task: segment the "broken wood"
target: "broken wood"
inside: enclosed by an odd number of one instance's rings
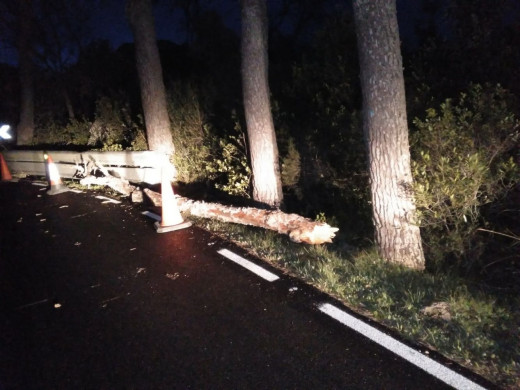
[[[126,196],[130,196],[135,190],[136,192],[136,187],[132,185],[126,180],[114,177],[115,176],[104,176],[102,177],[88,176],[80,180],[80,184],[88,186],[92,185],[96,185],[107,186],[111,188],[117,192],[122,194]]]
[[[109,170],[105,168],[102,164],[96,161],[93,157],[89,155],[89,161],[84,162],[82,165],[77,165],[78,172],[78,176],[85,176],[80,179],[80,184],[88,186],[93,185],[98,185],[107,186],[124,195],[129,196],[136,190],[136,187],[130,184],[129,181],[112,175]],[[97,177],[92,174],[97,168],[105,176]]]
[[[339,229],[322,222],[316,222],[296,214],[288,214],[278,210],[267,210],[249,207],[235,207],[201,201],[196,201],[176,195],[177,204],[181,212],[187,212],[194,216],[215,219],[225,222],[229,222],[259,227],[276,231],[279,233],[288,235],[292,241],[300,243],[317,244],[330,243]],[[151,199],[155,206],[162,207],[162,195],[149,189],[144,189],[144,193]]]

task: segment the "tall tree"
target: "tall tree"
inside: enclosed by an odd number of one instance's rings
[[[410,157],[403,71],[395,0],[354,0],[353,4],[360,65],[360,75],[363,100],[363,126],[368,149],[371,194],[376,240],[381,256],[387,261],[404,265],[411,268],[423,269],[425,264],[419,227],[416,223],[414,199]]]
[[[69,90],[73,82],[70,70],[72,65],[77,59],[82,48],[90,38],[88,23],[98,2],[90,0],[77,0],[72,2],[68,0],[34,0],[36,4],[37,37],[35,41],[35,58],[39,66],[46,70],[47,81],[53,85],[55,101],[59,95],[64,99],[59,103],[64,104],[70,120],[75,118],[74,103]]]
[[[19,23],[18,49],[19,65],[20,93],[20,120],[17,127],[17,145],[29,145],[33,140],[34,132],[34,96],[33,73],[33,44],[32,40],[33,32],[33,4],[31,0],[20,1],[18,13]]]
[[[159,151],[170,155],[174,153],[174,149],[167,107],[166,95],[156,37],[151,0],[127,0],[126,11],[134,37],[136,62],[139,81],[149,149]]]
[[[278,157],[278,150],[270,103],[268,79],[267,28],[267,10],[265,0],[241,0],[241,14],[242,28],[241,45],[242,63],[241,68],[244,106],[246,119],[253,179],[253,198],[257,201],[273,206],[279,207],[283,201],[283,197]]]

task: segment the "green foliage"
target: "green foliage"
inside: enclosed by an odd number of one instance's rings
[[[218,147],[213,158],[206,163],[206,171],[216,180],[215,187],[231,195],[237,195],[249,198],[249,193],[251,173],[246,153],[246,147],[244,139],[231,135],[226,138],[219,139],[218,143]]]
[[[283,186],[290,188],[295,188],[298,186],[301,172],[301,161],[300,154],[297,149],[294,140],[291,136],[288,141],[287,154],[282,158],[281,169],[281,178]]]
[[[204,168],[211,155],[211,147],[214,142],[214,140],[210,133],[211,128],[205,119],[197,93],[192,85],[184,85],[180,83],[174,85],[168,94],[168,108],[172,129],[173,142],[175,147],[174,162],[178,172],[177,180],[186,183],[191,183],[199,181],[203,181],[207,179],[207,172]]]
[[[82,119],[84,120],[71,119],[67,124],[64,129],[64,137],[70,144],[77,145],[85,145],[88,140],[90,125],[91,125],[89,121]]]
[[[215,187],[231,195],[249,197],[249,186],[251,174],[246,153],[246,146],[243,133],[238,118],[233,115],[235,125],[231,135],[215,136],[215,131],[205,118],[204,111],[196,90],[191,84],[186,85],[179,83],[169,93],[168,104],[170,117],[172,124],[172,131],[175,148],[174,163],[178,171],[178,180],[187,183],[191,183],[199,181],[212,181]]]
[[[148,146],[146,138],[145,131],[141,129],[137,129],[137,130],[133,139],[131,142],[131,147],[128,149],[135,151],[143,151],[148,150]]]
[[[143,129],[144,125],[141,117],[137,118],[139,124],[134,121],[128,103],[123,98],[115,96],[102,96],[96,102],[95,120],[92,122],[86,119],[72,119],[63,126],[56,120],[49,118],[46,123],[38,124],[35,134],[35,144],[42,144],[86,146],[97,146],[103,151],[121,151],[126,149],[137,150],[148,150],[146,139]]]
[[[494,202],[498,202],[519,179],[519,168],[514,164],[511,153],[519,138],[519,123],[512,113],[510,97],[506,91],[499,86],[492,88],[488,86],[472,85],[467,93],[462,93],[456,103],[449,99],[441,104],[439,112],[434,108],[427,109],[425,119],[414,119],[415,132],[412,134],[413,172],[416,183],[416,199],[424,238],[430,259],[435,263],[448,257],[475,262],[482,250],[473,239],[477,228],[484,223],[481,211],[482,206]]]
[[[34,144],[40,144],[67,145],[86,145],[89,135],[90,121],[84,120],[71,119],[65,126],[63,126],[54,121],[49,120],[47,123],[36,126]]]
[[[283,80],[284,88],[280,91],[274,90],[273,112],[282,161],[282,181],[284,185],[286,206],[293,211],[310,216],[322,211],[337,218],[342,231],[357,239],[371,234],[371,229],[366,152],[361,124],[359,74],[354,27],[349,15],[338,13],[316,34],[310,46],[294,63],[291,74]],[[295,155],[291,153],[291,137],[299,154],[299,176],[297,168]],[[353,219],[358,222],[354,228]]]
[[[134,122],[129,105],[122,97],[112,96],[101,96],[96,102],[96,108],[95,119],[90,128],[90,136],[88,140],[88,145],[99,145],[103,151],[118,151],[123,150],[132,146],[136,138],[142,130],[138,124]],[[143,147],[142,142],[138,147]]]

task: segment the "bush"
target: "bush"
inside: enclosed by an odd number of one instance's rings
[[[449,99],[440,105],[439,111],[433,108],[427,109],[425,119],[415,118],[414,123],[415,131],[411,137],[411,147],[414,160],[412,166],[415,182],[416,198],[426,251],[429,258],[435,264],[450,257],[470,268],[478,260],[483,248],[475,238],[475,231],[486,222],[481,211],[483,205],[500,202],[508,191],[519,180],[519,170],[513,160],[512,153],[519,140],[519,123],[512,111],[512,96],[500,86],[489,86],[471,85],[467,93],[462,93],[456,103]]]
[[[294,140],[291,136],[288,141],[287,151],[286,156],[282,158],[281,169],[281,178],[283,186],[287,188],[296,188],[298,187],[301,171],[301,161],[300,154],[297,149]]]
[[[202,182],[211,181],[216,188],[229,194],[249,197],[249,186],[251,174],[247,157],[244,135],[237,115],[233,113],[232,118],[235,124],[231,134],[220,136],[215,135],[216,131],[206,119],[198,94],[194,87],[189,84],[185,85],[178,83],[170,92],[168,98],[168,106],[170,118],[172,125],[172,134],[175,147],[174,163],[178,172],[177,180],[186,183]]]
[[[140,126],[133,120],[128,102],[122,97],[114,97],[102,96],[96,102],[96,108],[95,119],[90,128],[90,136],[88,140],[88,145],[100,145],[103,151],[119,151],[127,148],[147,150],[141,139],[138,143],[136,141],[141,133],[140,127],[144,127],[142,122]]]
[[[211,159],[206,162],[206,169],[211,179],[215,180],[215,187],[231,195],[236,195],[250,198],[250,187],[251,171],[247,157],[245,136],[237,118],[234,129],[237,135],[229,135],[218,140],[218,145]]]
[[[89,131],[91,124],[90,122],[84,119],[81,120],[73,119],[63,126],[52,120],[48,120],[47,123],[37,126],[35,133],[34,143],[37,144],[60,145],[86,145],[89,137]]]

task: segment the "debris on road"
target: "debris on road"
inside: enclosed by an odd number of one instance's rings
[[[173,274],[168,273],[165,275],[166,277],[172,280],[175,280],[179,278],[180,276],[181,275],[177,272]]]

